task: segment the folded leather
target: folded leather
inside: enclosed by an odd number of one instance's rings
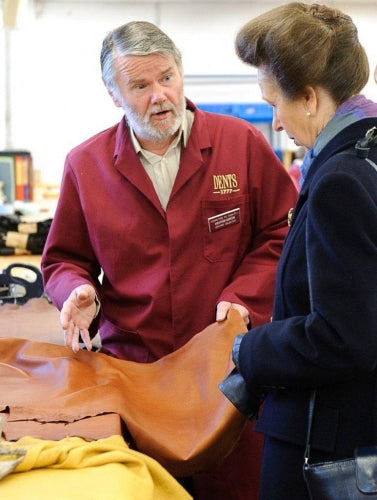
[[[12,426],[12,439],[17,439],[17,422],[22,422],[20,438],[25,432],[25,422],[57,423],[68,432],[77,432],[78,426],[70,426],[66,424],[91,417],[113,413],[119,415],[138,450],[154,458],[176,477],[186,476],[214,467],[230,453],[238,441],[246,422],[245,418],[228,400],[217,387],[234,366],[230,354],[235,336],[247,329],[238,311],[231,310],[227,321],[213,323],[196,335],[180,349],[153,363],[145,364],[116,359],[102,353],[85,351],[74,353],[68,347],[19,339],[0,338],[0,410],[8,413],[7,424]],[[60,438],[62,430],[57,428],[56,435]],[[94,439],[100,438],[97,427]],[[49,431],[53,431],[54,426],[49,426]],[[29,429],[36,431],[35,425]],[[108,435],[104,427],[104,436]]]

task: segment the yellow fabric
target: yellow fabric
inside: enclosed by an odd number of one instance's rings
[[[121,436],[112,436],[107,438],[89,442],[77,437],[70,437],[57,441],[42,440],[29,437],[22,438],[15,443],[6,443],[27,450],[25,457],[12,473],[0,481],[0,499],[5,500],[74,500],[187,500],[193,499],[168,472],[155,460],[129,448]]]

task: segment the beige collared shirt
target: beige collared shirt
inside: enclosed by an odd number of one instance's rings
[[[133,145],[141,161],[153,184],[162,206],[165,211],[179,167],[181,151],[181,146],[186,147],[187,142],[191,129],[194,118],[194,113],[190,110],[186,109],[183,118],[181,126],[178,135],[171,144],[165,154],[161,156],[141,148],[140,144],[130,127],[130,134]]]

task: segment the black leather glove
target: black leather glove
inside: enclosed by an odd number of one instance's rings
[[[232,351],[232,357],[235,367],[227,377],[219,384],[219,388],[223,394],[227,397],[234,406],[250,420],[252,420],[258,417],[259,408],[265,398],[265,394],[252,389],[246,386],[246,382],[238,370],[238,362],[240,345],[244,334],[236,336]]]

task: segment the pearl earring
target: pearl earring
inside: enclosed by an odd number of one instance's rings
[[[311,116],[311,115],[310,111],[307,111],[306,114],[306,116]]]

